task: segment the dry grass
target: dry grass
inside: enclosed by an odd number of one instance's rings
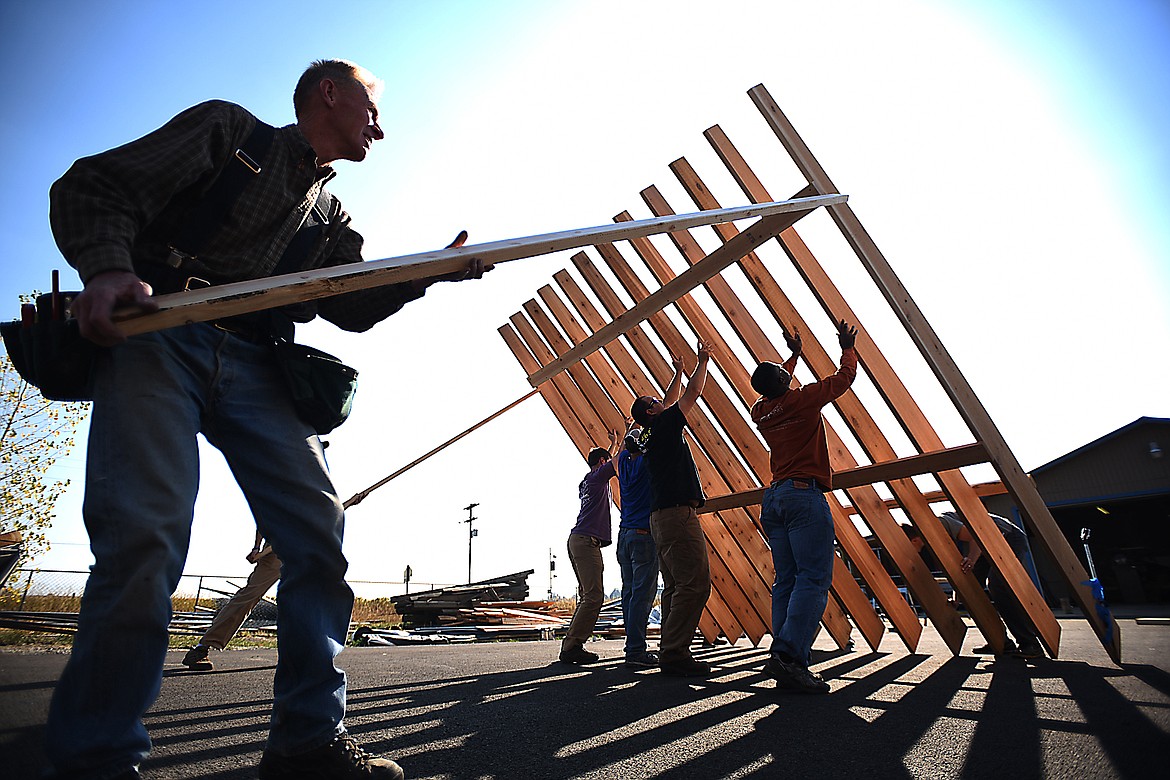
[[[56,633],[0,628],[0,648],[38,648],[67,649],[72,646],[73,633]],[[357,598],[350,618],[353,623],[395,628],[402,621],[389,598],[367,599]],[[30,595],[24,600],[23,611],[77,613],[80,607],[80,595]],[[240,631],[229,643],[230,648],[257,647],[275,647],[277,642],[273,632]],[[16,611],[21,605],[21,594],[0,590],[0,611]],[[191,647],[199,638],[190,634],[171,633],[169,646],[174,649]],[[191,597],[178,597],[172,600],[175,612],[195,612],[195,599]],[[217,607],[214,599],[199,599],[199,606],[211,609]]]
[[[63,594],[29,595],[22,600],[21,593],[6,589],[0,591],[0,611],[54,612],[75,613],[79,611],[81,598],[80,594]]]
[[[351,621],[355,623],[374,623],[397,624],[401,623],[401,619],[393,604],[389,598],[364,599],[356,598],[352,612]]]

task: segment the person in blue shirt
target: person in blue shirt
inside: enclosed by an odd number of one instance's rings
[[[652,499],[650,484],[639,440],[643,430],[635,425],[627,432],[622,450],[616,458],[621,501],[621,516],[617,545],[617,555],[622,577],[621,603],[626,638],[624,650],[626,666],[632,668],[653,668],[658,666],[658,655],[647,648],[646,633],[648,620],[657,592],[659,570],[657,548],[650,530]]]

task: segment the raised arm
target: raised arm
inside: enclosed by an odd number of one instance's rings
[[[797,361],[802,352],[802,339],[798,328],[794,326],[791,335],[782,324],[783,334],[785,339],[786,345],[791,353],[789,358],[782,363],[782,367],[788,372],[791,377],[794,373]]]
[[[685,390],[678,401],[679,409],[685,416],[693,409],[703,391],[707,377],[710,354],[710,346],[700,341],[697,348],[698,358],[696,368],[690,377]]]
[[[668,407],[679,401],[682,390],[682,378],[684,373],[684,369],[682,359],[672,354],[671,360],[674,368],[674,374],[667,388],[662,401],[664,407]]]

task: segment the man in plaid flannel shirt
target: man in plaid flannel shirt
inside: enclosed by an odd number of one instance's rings
[[[184,566],[198,481],[197,433],[223,452],[264,534],[283,561],[273,715],[259,777],[403,777],[397,763],[364,753],[343,728],[346,678],[333,661],[346,640],[353,595],[343,578],[348,565],[342,553],[343,508],[327,472],[321,441],[297,414],[272,355],[269,333],[232,322],[192,324],[126,339],[110,318],[116,306],[156,309],[151,292],[167,292],[165,268],[172,242],[204,194],[244,144],[258,120],[238,105],[212,100],[184,111],[158,130],[128,144],[78,161],[50,190],[50,222],[63,256],[78,270],[85,287],[71,307],[84,337],[102,346],[94,371],[94,401],[88,449],[84,516],[96,562],[88,581],[72,655],[53,696],[46,737],[54,778],[135,778],[151,744],[141,718],[158,693],[168,640],[171,598]],[[257,176],[237,196],[196,257],[181,258],[181,274],[218,283],[270,276],[309,207],[330,228],[300,265],[301,269],[361,262],[362,240],[332,195],[312,196],[332,176],[331,161],[363,161],[372,143],[383,138],[376,99],[380,84],[366,70],[342,60],[313,62],[293,91],[297,123],[276,129]],[[287,308],[290,319],[305,322],[318,314],[346,330],[364,331],[423,294],[429,283],[480,277],[487,267],[473,259],[465,272],[336,296]]]

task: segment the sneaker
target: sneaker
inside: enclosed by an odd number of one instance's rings
[[[661,673],[671,676],[686,677],[703,677],[712,673],[710,664],[690,658],[686,658],[678,661],[660,662],[659,666]]]
[[[772,654],[764,666],[764,673],[776,680],[776,688],[810,694],[824,694],[830,692],[830,686],[822,677],[796,661],[787,662]]]
[[[373,757],[357,745],[356,741],[347,733],[343,733],[327,744],[311,751],[293,756],[282,756],[265,749],[259,765],[259,780],[270,780],[304,778],[364,778],[370,780],[402,780],[405,776],[400,766],[392,760]]]
[[[1033,640],[1021,645],[1018,649],[1014,649],[1010,654],[1017,657],[1025,659],[1037,659],[1045,657],[1045,653],[1041,645],[1038,640],[1034,639]]]
[[[971,651],[977,655],[994,655],[996,654],[990,643],[976,648]],[[1013,655],[1017,652],[1017,648],[1014,642],[1009,638],[1005,639],[1004,650],[1000,655]]]
[[[645,651],[644,652],[626,656],[624,664],[627,668],[644,669],[651,668],[655,668],[659,666],[659,660],[657,654],[653,652]]]
[[[213,669],[213,665],[208,659],[210,647],[200,643],[187,652],[182,661],[183,665],[194,671],[209,671]]]
[[[599,655],[586,650],[579,646],[572,649],[560,651],[559,659],[562,663],[571,664],[590,664],[599,661]]]

